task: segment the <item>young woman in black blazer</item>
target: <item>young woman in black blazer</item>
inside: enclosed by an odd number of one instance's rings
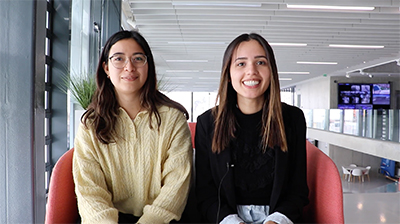
[[[205,222],[220,223],[250,223],[271,224],[275,223],[288,224],[299,221],[304,206],[308,204],[308,188],[306,180],[306,126],[304,116],[300,109],[281,103],[279,82],[277,68],[272,48],[264,38],[256,33],[238,35],[228,46],[224,54],[221,78],[217,100],[220,104],[199,116],[197,120],[195,141],[196,155],[195,159],[196,169],[196,193],[199,210]]]

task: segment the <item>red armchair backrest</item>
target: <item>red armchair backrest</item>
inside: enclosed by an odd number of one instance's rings
[[[189,127],[191,134],[193,148],[195,148],[195,143],[194,145],[195,141],[194,140],[195,136],[196,122],[188,122]]]
[[[46,212],[45,222],[46,224],[63,223],[76,223],[79,217],[77,205],[77,201],[74,188],[75,188],[72,172],[72,160],[74,149],[72,148],[62,155],[57,162],[53,169],[52,174],[50,180],[49,189]]]
[[[310,192],[309,197],[310,203],[303,209],[303,218],[306,223],[331,223],[340,224],[344,223],[343,202],[343,193],[341,179],[338,169],[332,159],[325,154],[319,149],[308,141],[306,142],[307,158],[307,181]]]

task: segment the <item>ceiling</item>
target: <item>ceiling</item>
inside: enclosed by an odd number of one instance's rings
[[[232,0],[208,1],[188,1],[168,0],[152,1],[122,0],[122,26],[126,29],[136,29],[144,36],[151,46],[155,59],[158,77],[164,81],[171,91],[215,92],[218,88],[223,54],[226,47],[234,38],[243,33],[255,32],[261,34],[272,46],[277,62],[281,88],[291,87],[298,83],[319,77],[372,74],[376,76],[400,76],[400,41],[400,0],[338,0],[332,1],[310,0],[268,0],[236,1]],[[297,9],[289,8],[291,4],[300,5],[321,5],[323,1],[330,6],[352,6],[375,7],[369,11],[359,11],[343,9]],[[375,46],[379,48],[349,48],[329,47],[330,44]],[[333,62],[338,64],[302,64],[298,62]],[[301,46],[280,46],[281,43],[290,43],[301,44]]]

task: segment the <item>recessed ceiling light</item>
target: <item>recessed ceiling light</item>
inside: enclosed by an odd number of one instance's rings
[[[375,9],[375,7],[368,7],[350,6],[337,6],[319,5],[293,5],[287,4],[287,8],[298,9],[318,9],[337,10],[350,10],[367,11],[371,11]]]
[[[234,7],[261,7],[261,3],[254,3],[250,4],[244,3],[216,3],[196,2],[192,2],[189,1],[185,2],[172,2],[172,5],[177,6],[213,6]]]
[[[301,43],[270,43],[271,46],[307,46],[307,44]]]
[[[279,78],[280,81],[288,81],[292,80],[292,78]]]
[[[384,46],[380,45],[353,45],[337,44],[329,44],[329,47],[344,48],[360,48],[373,49],[377,49],[384,48]]]
[[[312,64],[327,65],[335,65],[339,63],[336,62],[314,62],[308,61],[310,62],[304,61],[298,61],[297,64]]]
[[[292,74],[307,75],[311,73],[309,72],[278,72],[278,74]]]

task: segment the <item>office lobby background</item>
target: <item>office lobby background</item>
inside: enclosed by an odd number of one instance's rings
[[[0,37],[0,110],[1,114],[0,123],[0,189],[0,223],[43,223],[46,207],[46,196],[51,170],[58,158],[67,150],[73,146],[74,127],[73,122],[76,105],[71,97],[66,94],[59,88],[67,66],[77,71],[85,68],[92,73],[98,60],[98,54],[107,37],[121,28],[122,0],[60,0],[0,0],[0,26],[2,30]],[[392,94],[390,108],[397,123],[393,131],[396,141],[366,138],[351,134],[339,133],[321,129],[310,124],[307,131],[307,137],[318,142],[318,147],[332,158],[337,165],[355,163],[362,165],[373,164],[374,171],[370,176],[376,175],[382,158],[387,158],[400,162],[399,123],[398,116],[400,108],[400,76],[373,77],[355,76],[348,79],[344,73],[340,76],[321,76],[286,86],[282,94],[285,101],[301,108],[306,112],[330,111],[338,107],[338,83],[390,83]],[[193,94],[206,95],[201,97],[201,101],[207,101],[207,106],[201,106],[197,112],[191,114],[194,122],[199,113],[214,104],[215,92],[201,92],[197,90]],[[193,100],[187,107],[190,112],[193,107]],[[174,96],[174,90],[169,95],[179,101],[179,97]],[[392,59],[400,59],[400,51],[398,55]],[[395,32],[398,36],[400,41],[400,32]],[[395,44],[400,45],[398,40]]]

